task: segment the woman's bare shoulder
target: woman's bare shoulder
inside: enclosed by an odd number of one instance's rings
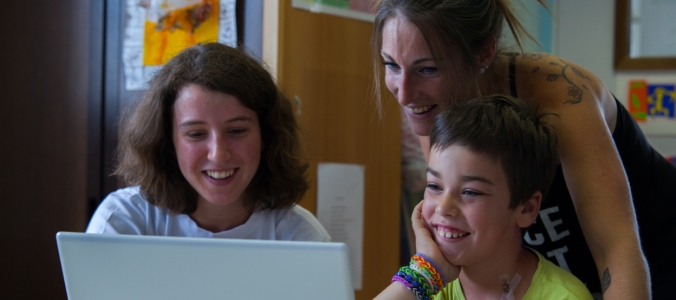
[[[515,60],[516,84],[519,98],[530,103],[533,108],[548,109],[564,114],[568,112],[577,113],[581,110],[598,111],[612,132],[616,113],[616,105],[613,96],[600,79],[588,70],[572,62],[557,56],[545,53],[527,53],[518,55]]]
[[[517,88],[520,98],[531,99],[547,106],[572,105],[583,104],[587,102],[602,101],[607,91],[604,84],[590,71],[574,63],[560,57],[546,53],[537,53],[519,54],[515,59]]]

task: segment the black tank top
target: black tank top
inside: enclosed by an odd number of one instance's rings
[[[615,99],[617,107],[617,122],[613,134],[613,138],[629,180],[634,207],[636,212],[643,251],[650,268],[653,299],[674,299],[676,280],[676,168],[652,148],[637,124],[627,110]],[[588,287],[595,297],[600,299],[601,291],[598,273],[591,254],[582,232],[560,165],[559,165],[548,194],[542,203],[540,213],[535,223],[528,230],[524,237],[524,244],[534,248],[551,261],[574,274]],[[515,56],[511,56],[509,70],[511,94],[517,98],[515,79]]]

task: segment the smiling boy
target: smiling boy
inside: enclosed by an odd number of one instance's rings
[[[552,179],[557,162],[556,139],[553,129],[543,120],[547,118],[558,118],[554,113],[538,117],[523,103],[509,96],[493,95],[454,105],[437,116],[430,135],[431,149],[428,165],[425,200],[417,206],[412,218],[415,232],[418,255],[393,278],[393,283],[380,296],[384,299],[427,299],[434,295],[433,299],[592,299],[590,292],[579,279],[545,259],[534,250],[522,246],[523,231],[536,220],[542,199]],[[449,280],[449,284],[433,275],[437,272]],[[430,265],[420,264],[421,260],[428,260]]]

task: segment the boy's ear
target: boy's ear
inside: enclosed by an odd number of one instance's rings
[[[488,68],[493,62],[495,58],[497,51],[497,40],[491,36],[484,41],[476,55],[476,59],[475,63],[480,67],[484,68]]]
[[[517,207],[518,212],[517,221],[518,227],[525,228],[531,225],[535,221],[537,217],[539,212],[542,199],[542,194],[540,191],[536,191],[527,201]]]

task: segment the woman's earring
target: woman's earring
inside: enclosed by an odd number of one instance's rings
[[[480,68],[480,73],[484,73],[485,72],[487,68],[483,67]]]

